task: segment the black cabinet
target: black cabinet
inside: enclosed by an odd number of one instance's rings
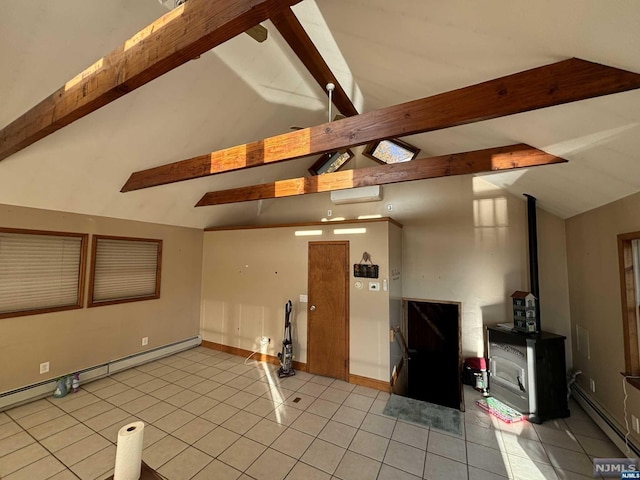
[[[487,327],[488,356],[490,363],[490,391],[491,395],[527,416],[530,422],[539,423],[556,418],[564,418],[569,416],[567,397],[567,390],[564,336],[543,332],[535,334],[528,334],[501,327]]]

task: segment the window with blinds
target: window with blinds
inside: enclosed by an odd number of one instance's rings
[[[83,303],[82,296],[87,235],[83,234],[38,231],[15,229],[0,229],[0,318],[43,313],[77,308],[81,308]]]
[[[162,240],[141,239],[99,236],[93,236],[93,258],[91,270],[91,281],[89,291],[89,307],[94,306],[160,298],[160,281]]]
[[[624,338],[625,366],[625,374],[635,376],[640,375],[640,231],[618,235],[618,246],[622,311],[622,319]],[[628,378],[627,381],[632,385],[640,389],[640,382],[635,378]]]

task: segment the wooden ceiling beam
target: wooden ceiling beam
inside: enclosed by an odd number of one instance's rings
[[[573,58],[452,91],[285,134],[133,173],[122,188],[124,192],[269,164],[321,153],[331,152],[385,138],[398,137],[457,126],[581,100],[640,88],[640,75],[611,67]]]
[[[278,11],[302,0],[190,0],[161,17],[81,73],[0,131],[0,156],[1,160],[173,69],[195,58],[265,20]]]
[[[413,160],[408,162],[335,172],[311,177],[302,177],[263,184],[211,192],[206,193],[196,205],[197,207],[286,197],[375,185],[381,185],[449,176],[491,172],[568,162],[566,160],[524,144],[518,144],[509,146]]]
[[[326,86],[329,82],[336,86],[332,96],[333,103],[344,116],[353,116],[359,113],[318,50],[291,9],[287,8],[271,16],[271,20],[290,47],[319,85],[327,93]]]

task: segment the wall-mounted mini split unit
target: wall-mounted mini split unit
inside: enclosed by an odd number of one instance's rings
[[[171,10],[179,6],[184,3],[185,3],[186,0],[158,0],[160,4],[161,4],[167,8],[167,9]]]
[[[350,189],[331,191],[331,201],[335,204],[342,204],[359,203],[379,201],[382,200],[382,188],[378,185],[373,186],[363,187]]]

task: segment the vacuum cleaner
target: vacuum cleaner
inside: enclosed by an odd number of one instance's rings
[[[295,375],[295,372],[292,367],[293,357],[293,352],[290,317],[292,309],[292,303],[290,299],[285,305],[285,322],[282,346],[282,352],[277,354],[281,366],[277,372],[279,378],[287,377]]]

